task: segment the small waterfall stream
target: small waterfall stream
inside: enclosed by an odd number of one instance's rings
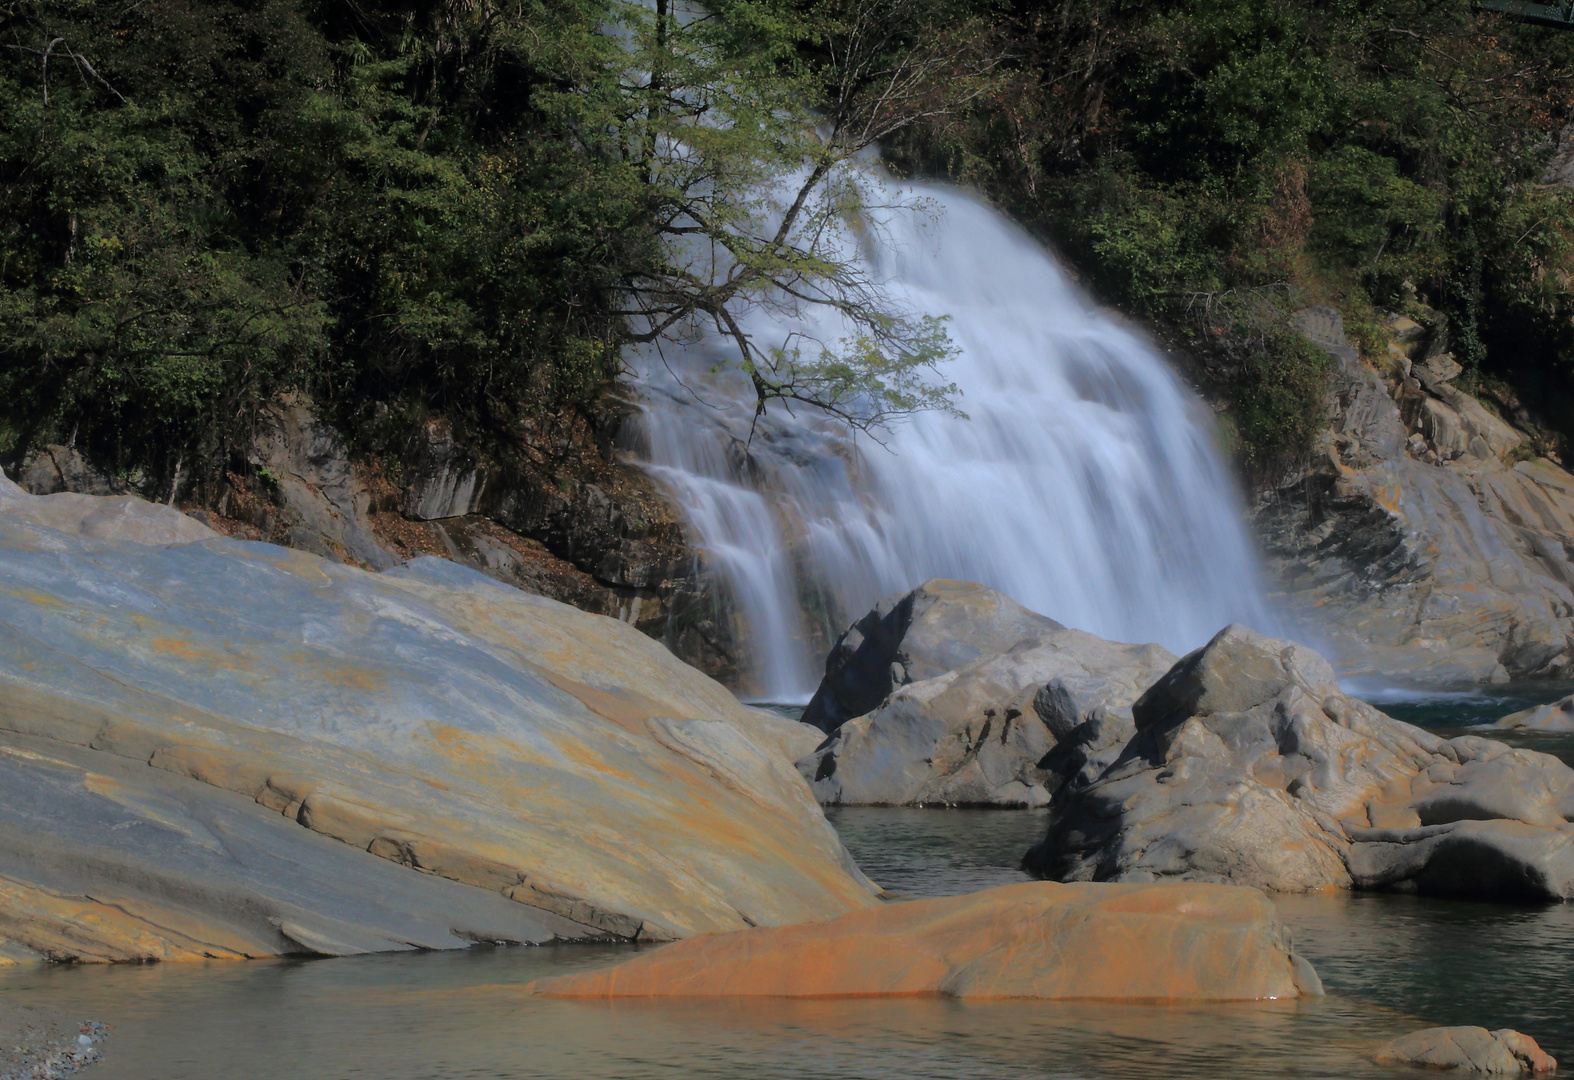
[[[963,354],[939,374],[959,387],[966,418],[924,413],[891,429],[885,449],[802,407],[772,405],[747,446],[754,399],[744,376],[716,365],[728,357],[727,343],[708,339],[631,357],[644,401],[642,451],[649,472],[671,491],[746,628],[754,675],[743,691],[763,701],[805,701],[818,682],[826,639],[881,598],[937,576],[980,581],[1063,623],[1113,639],[1159,642],[1177,653],[1194,648],[1231,620],[1269,626],[1236,491],[1210,436],[1208,414],[1141,337],[1090,305],[1043,248],[1005,218],[954,188],[915,187],[937,213],[893,213],[862,257],[893,297],[919,312],[950,316],[949,330]],[[797,321],[754,311],[744,329],[766,344],[804,327],[831,341],[843,332],[815,312]]]

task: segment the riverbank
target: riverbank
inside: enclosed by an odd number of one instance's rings
[[[1282,917],[1327,984],[1328,997],[1287,1003],[1189,1006],[891,1000],[624,1002],[613,1004],[522,1000],[516,990],[533,979],[601,966],[633,946],[561,945],[333,959],[92,967],[42,966],[0,972],[0,996],[92,1011],[117,1029],[93,1080],[268,1080],[281,1075],[508,1080],[612,1076],[649,1080],[681,1077],[884,1080],[899,1075],[937,1080],[1176,1077],[1395,1077],[1362,1056],[1389,1038],[1432,1024],[1512,1026],[1531,1033],[1556,1057],[1574,1053],[1574,988],[1564,976],[1574,960],[1574,906],[1508,907],[1375,894],[1274,897]],[[850,851],[880,883],[903,895],[966,891],[1022,878],[1011,862],[1043,831],[1042,811],[834,808],[828,813]]]
[[[95,1021],[76,1020],[69,1014],[52,1009],[27,1006],[6,998],[0,998],[0,1080],[58,1080],[98,1061],[100,1056],[99,1045],[107,1033],[106,1025]]]

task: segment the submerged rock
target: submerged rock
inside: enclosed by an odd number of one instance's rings
[[[10,953],[93,960],[360,950],[601,934],[654,939],[835,916],[876,902],[784,751],[805,745],[798,727],[763,717],[630,626],[506,587],[447,561],[425,558],[381,575],[272,545],[224,540],[167,507],[77,495],[29,496],[0,477],[0,764],[8,797],[0,807],[0,932]]]
[[[1557,1069],[1556,1060],[1542,1050],[1533,1038],[1511,1029],[1491,1031],[1481,1027],[1458,1026],[1431,1028],[1405,1035],[1386,1043],[1375,1052],[1374,1059],[1379,1064],[1418,1066],[1433,1070],[1458,1070],[1491,1074],[1551,1073]]]
[[[1497,721],[1493,726],[1500,729],[1541,731],[1548,732],[1574,732],[1574,694],[1560,700],[1510,714]]]
[[[1229,882],[1285,891],[1354,886],[1502,900],[1574,899],[1574,771],[1554,757],[1471,736],[1446,740],[1396,720],[1341,692],[1330,666],[1314,651],[1233,625],[1178,663],[1133,705],[1135,733],[1107,769],[1079,775],[1058,794],[1047,837],[1026,856],[1027,868],[1052,879],[1140,881],[1162,878]]]
[[[1125,885],[1026,883],[998,887],[967,895],[890,904],[829,921],[692,938],[607,968],[537,981],[528,990],[554,997],[758,996],[797,997],[925,994],[961,998],[1078,998],[1168,1000],[1261,1000],[1321,992],[1314,971],[1292,951],[1271,903],[1256,890],[1189,884]]]

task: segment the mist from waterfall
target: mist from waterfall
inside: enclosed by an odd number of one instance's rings
[[[882,598],[937,576],[982,582],[1067,625],[1117,640],[1160,643],[1178,653],[1194,648],[1231,620],[1270,628],[1234,483],[1210,438],[1210,416],[1142,337],[1090,304],[1043,248],[1007,219],[953,188],[915,186],[934,212],[891,211],[878,222],[860,257],[892,297],[916,312],[950,316],[948,330],[963,353],[938,374],[959,387],[965,418],[924,413],[887,431],[884,448],[811,409],[774,403],[749,439],[755,397],[745,376],[723,365],[731,343],[712,338],[631,356],[644,405],[640,452],[650,473],[670,491],[744,628],[754,671],[742,691],[761,701],[805,701],[819,681],[827,639]],[[745,317],[745,331],[767,348],[796,330],[832,342],[847,331],[822,311],[790,316],[759,310]]]

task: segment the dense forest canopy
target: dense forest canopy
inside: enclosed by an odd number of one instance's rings
[[[218,474],[242,445],[256,408],[290,390],[307,393],[365,448],[388,444],[429,412],[445,416],[473,442],[506,448],[530,414],[592,400],[615,376],[626,344],[681,339],[701,325],[734,334],[739,312],[755,304],[832,304],[850,315],[850,338],[791,350],[733,335],[763,407],[781,397],[817,402],[864,424],[947,404],[943,312],[899,312],[838,251],[859,210],[848,164],[877,142],[897,169],[968,182],[1065,252],[1097,294],[1228,360],[1214,389],[1232,403],[1243,458],[1260,465],[1303,446],[1319,413],[1324,359],[1281,326],[1278,315],[1310,300],[1334,304],[1369,348],[1377,348],[1377,314],[1422,299],[1445,315],[1469,379],[1499,382],[1566,418],[1574,384],[1574,194],[1541,181],[1569,116],[1574,37],[1474,9],[1468,0],[1243,0],[999,2],[984,0],[721,0],[694,8],[616,0],[8,0],[0,33],[0,462],[13,463],[41,443],[70,441],[147,487]]]
[[[939,320],[894,310],[838,251],[837,233],[856,217],[858,189],[841,168],[879,139],[976,94],[996,62],[987,26],[947,0],[717,0],[702,10],[616,0],[443,0],[364,5],[344,0],[17,0],[0,27],[0,357],[0,454],[11,460],[42,441],[74,441],[119,469],[167,479],[223,468],[258,406],[284,392],[305,391],[349,432],[365,437],[430,412],[444,415],[474,440],[506,445],[528,413],[590,399],[616,374],[623,345],[685,335],[705,321],[726,333],[742,309],[762,303],[832,304],[849,316],[849,340],[785,351],[738,336],[737,363],[752,375],[762,404],[785,397],[822,405],[861,425],[946,400],[923,374],[951,348]]]
[[[1540,183],[1574,105],[1574,34],[1525,24],[1461,0],[1192,0],[1175,4],[1125,0],[1063,0],[1052,4],[1009,2],[995,16],[1010,38],[1015,70],[959,121],[909,133],[902,148],[910,164],[976,184],[1014,215],[1057,243],[1102,297],[1167,326],[1197,348],[1227,355],[1217,391],[1231,402],[1248,464],[1266,463],[1304,443],[1321,412],[1323,356],[1274,324],[1272,313],[1312,301],[1333,304],[1369,354],[1383,355],[1376,313],[1403,310],[1416,291],[1449,318],[1453,350],[1471,380],[1504,379],[1544,406],[1545,418],[1568,427],[1574,377],[1574,300],[1569,275],[1574,226],[1574,191]]]

